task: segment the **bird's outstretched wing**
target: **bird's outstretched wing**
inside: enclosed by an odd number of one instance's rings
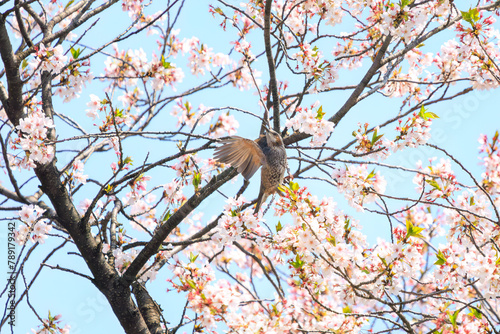
[[[237,169],[237,171],[243,175],[246,180],[250,179],[265,161],[265,156],[262,150],[256,142],[238,136],[234,136],[223,141],[222,146],[215,148],[214,158],[221,163],[226,163]]]

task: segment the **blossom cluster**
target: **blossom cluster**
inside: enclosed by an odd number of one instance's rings
[[[79,97],[83,89],[87,84],[91,83],[94,78],[93,74],[90,70],[90,61],[88,60],[78,62],[70,56],[69,63],[71,63],[57,78],[60,82],[54,93],[60,97],[63,98],[63,102],[68,102],[74,99]],[[84,69],[87,65],[88,69]]]
[[[176,176],[178,179],[177,186],[181,187],[186,185],[191,184],[198,186],[203,182],[209,181],[213,172],[214,172],[216,165],[216,161],[210,158],[208,159],[204,159],[199,156],[195,154],[187,154],[180,157],[175,164],[170,167],[176,172]]]
[[[229,65],[234,65],[234,61],[227,54],[219,52],[217,53],[213,52],[213,48],[201,42],[197,37],[185,38],[181,40],[178,37],[180,30],[172,30],[166,44],[170,48],[170,52],[169,56],[177,57],[180,51],[184,55],[189,54],[187,66],[190,68],[193,75],[205,75],[205,71],[211,71],[212,68],[223,68]]]
[[[121,274],[123,274],[137,256],[139,253],[137,249],[133,248],[125,252],[120,248],[115,248],[111,253],[114,259],[115,267],[117,271]],[[153,281],[156,277],[158,269],[154,266],[150,268],[150,265],[146,264],[141,270],[138,275],[141,282]],[[110,251],[110,244],[104,244],[102,249],[103,253],[108,254]]]
[[[143,0],[122,0],[122,10],[128,12],[129,16],[134,20],[142,14],[142,4]]]
[[[17,166],[20,168],[31,168],[35,167],[35,163],[45,164],[53,160],[54,154],[54,147],[47,142],[48,130],[54,127],[52,119],[46,116],[36,105],[32,105],[33,108],[28,108],[28,115],[20,120],[16,128],[19,130],[18,138],[12,140],[11,144],[14,149],[21,149],[26,152],[26,156],[20,160],[9,154],[9,163],[13,166]]]
[[[87,180],[88,176],[83,174],[84,168],[84,164],[80,159],[79,161],[78,159],[73,162],[73,178],[80,183],[85,184]]]
[[[390,153],[388,147],[387,143],[383,137],[383,135],[379,135],[379,127],[377,127],[373,130],[371,138],[369,138],[368,123],[365,123],[362,127],[361,123],[358,123],[359,129],[355,132],[353,132],[357,142],[357,146],[355,148],[357,154],[363,154],[363,158],[368,159],[378,159],[382,160],[388,157]]]
[[[211,109],[207,107],[202,104],[199,105],[197,112],[194,111],[192,105],[189,101],[183,102],[182,98],[178,98],[180,99],[176,99],[176,105],[172,108],[171,115],[178,119],[178,126],[186,125],[192,129],[196,126],[205,124],[209,122],[213,117]]]
[[[201,269],[193,263],[176,265],[176,277],[181,283],[172,283],[178,291],[189,291],[189,308],[202,314],[200,322],[212,331],[221,320],[229,328],[268,328],[269,323],[286,328],[293,334],[297,331],[286,321],[291,317],[304,329],[358,332],[366,322],[361,317],[356,321],[348,315],[378,307],[375,297],[394,295],[404,298],[404,291],[418,290],[422,295],[438,292],[438,297],[456,300],[475,298],[487,298],[497,305],[493,298],[500,293],[500,272],[498,268],[498,252],[490,240],[498,240],[500,228],[490,220],[490,202],[482,190],[468,190],[455,199],[452,191],[447,198],[457,210],[450,208],[437,215],[432,214],[429,206],[415,206],[397,215],[403,222],[391,230],[394,242],[378,239],[375,245],[369,246],[356,221],[336,209],[335,202],[330,198],[319,199],[292,182],[277,203],[276,213],[280,218],[276,226],[276,233],[259,229],[260,220],[237,210],[245,200],[230,201],[212,239],[225,246],[217,258],[211,258],[219,250],[200,245],[194,246],[211,261],[225,265],[233,261],[243,268],[251,268],[253,277],[257,277],[251,258],[236,254],[231,244],[235,241],[264,262],[269,261],[274,266],[288,266],[292,276],[288,281],[289,287],[286,296],[274,296],[272,304],[247,309],[245,290],[234,290],[235,287],[245,285],[249,280],[246,274],[237,274],[238,285],[213,279],[212,269],[207,266]],[[425,314],[434,314],[438,317],[422,328],[435,328],[446,331],[454,329],[474,333],[489,332],[491,324],[478,312],[455,312],[460,303],[451,302],[445,305],[430,297],[411,299],[407,302]],[[445,180],[435,179],[441,185],[454,178],[447,161],[443,161],[428,168],[427,174],[438,173]],[[436,248],[436,257],[429,259],[427,242],[447,233],[447,243]],[[265,317],[260,316],[267,306],[276,311]],[[302,315],[310,311],[314,318],[298,315],[299,309]],[[292,216],[292,224],[286,224],[286,216]],[[247,323],[242,327],[241,318],[243,314]],[[421,271],[435,264],[434,270]],[[239,306],[234,310],[230,305],[238,302]],[[477,295],[478,288],[482,295]]]
[[[421,113],[414,112],[403,124],[403,120],[398,120],[399,124],[396,128],[399,134],[394,141],[389,141],[385,143],[395,152],[407,147],[412,147],[414,148],[425,144],[430,138],[430,126],[432,123],[432,117],[426,117]]]
[[[239,127],[239,123],[234,116],[229,114],[229,113],[221,113],[214,124],[211,124],[208,133],[208,135],[214,138],[219,138],[225,136],[230,136],[236,134],[237,130]]]
[[[89,109],[86,109],[86,115],[94,120],[99,117],[100,112],[104,114],[99,129],[102,132],[113,130],[117,127],[127,126],[131,126],[136,118],[137,117],[126,110],[113,107],[111,102],[106,99],[101,100],[99,97],[94,94],[90,94],[90,101],[86,104]],[[115,152],[120,155],[119,145],[117,137],[111,137],[105,140],[107,140],[111,146],[115,148]]]
[[[343,166],[334,170],[332,177],[337,183],[337,190],[341,193],[343,193],[349,204],[358,211],[364,211],[363,206],[368,203],[375,202],[378,197],[377,193],[382,195],[385,191],[387,182],[380,172],[373,170],[369,172],[367,164],[360,164],[354,165]]]
[[[173,108],[170,114],[178,120],[177,126],[181,127],[186,125],[191,129],[198,126],[206,124],[213,119],[215,120],[209,127],[207,134],[208,135],[214,138],[218,138],[224,136],[228,136],[236,134],[236,131],[239,126],[239,124],[235,117],[228,112],[222,113],[217,117],[214,117],[215,110],[202,104],[199,105],[196,111],[194,109],[192,105],[189,101],[183,102],[182,99],[177,99],[176,104]]]
[[[68,323],[62,327],[61,322],[62,315],[60,314],[53,316],[51,314],[49,310],[48,319],[41,319],[42,324],[38,326],[41,329],[31,329],[32,334],[50,334],[54,333],[67,334],[71,334],[71,327]]]
[[[15,232],[15,242],[19,245],[24,245],[28,239],[33,243],[39,242],[43,244],[47,238],[47,234],[52,230],[52,225],[45,220],[41,218],[45,210],[36,205],[23,205],[21,210],[18,213],[20,219],[22,223],[19,227]]]
[[[423,172],[416,175],[413,180],[413,183],[417,185],[416,190],[417,192],[422,193],[425,185],[424,199],[431,201],[434,201],[439,198],[448,199],[454,194],[454,192],[460,189],[454,173],[451,168],[451,164],[449,160],[441,159],[436,165],[431,165],[424,169],[421,160],[417,162],[417,168]],[[431,162],[437,158],[434,158],[429,161]]]
[[[94,77],[90,70],[90,60],[86,60],[78,61],[78,57],[81,53],[81,49],[70,49],[71,53],[70,57],[66,56],[63,48],[60,44],[55,47],[50,46],[46,46],[41,42],[36,48],[35,57],[28,62],[28,68],[22,72],[24,79],[28,79],[32,88],[38,87],[41,83],[41,75],[45,70],[55,76],[55,80],[59,81],[54,93],[62,98],[64,102],[68,102],[79,96],[86,84],[92,81]]]
[[[278,265],[286,260],[293,275],[297,278],[294,285],[314,295],[322,305],[326,305],[329,310],[338,310],[346,303],[361,312],[363,308],[356,308],[358,299],[365,293],[355,287],[362,286],[376,296],[381,296],[386,293],[398,294],[402,288],[402,278],[419,273],[423,262],[423,242],[415,238],[404,238],[406,231],[399,226],[393,231],[401,242],[395,243],[379,240],[375,246],[370,248],[366,241],[366,236],[361,233],[359,224],[349,216],[337,210],[335,202],[330,198],[319,199],[305,192],[303,188],[291,187],[285,197],[280,198],[278,204],[282,209],[279,214],[291,214],[294,220],[293,224],[277,228],[278,232],[274,237],[273,248],[279,251],[272,260]],[[363,299],[366,307],[374,307],[373,300]],[[333,315],[325,312],[323,321],[329,318]],[[348,279],[344,276],[347,271]]]
[[[170,85],[174,90],[176,83],[182,82],[184,77],[184,73],[181,68],[177,67],[174,63],[167,62],[163,56],[158,57],[154,52],[151,61],[148,61],[147,55],[142,49],[125,51],[119,49],[117,44],[113,44],[114,55],[106,58],[105,65],[105,75],[113,79],[113,85],[121,88],[130,87],[136,88],[138,79],[142,77],[146,81],[151,78],[151,87],[155,90],[160,90],[166,85]]]
[[[216,322],[228,317],[234,317],[236,312],[240,306],[240,302],[245,299],[250,299],[250,296],[242,289],[232,285],[227,280],[219,280],[215,281],[215,275],[211,267],[207,265],[199,268],[192,262],[185,264],[179,261],[170,267],[173,269],[174,279],[178,279],[180,283],[175,283],[174,280],[168,280],[177,291],[188,292],[189,308],[201,316],[198,319],[209,332],[216,333],[212,330],[216,328]],[[239,274],[239,279],[243,276]]]
[[[280,297],[275,293],[273,300],[256,303],[251,291],[252,282],[250,277],[242,271],[236,274],[237,283],[232,283],[223,279],[216,279],[213,267],[209,266],[206,259],[200,259],[192,253],[188,255],[190,262],[184,263],[178,259],[169,267],[174,273],[174,278],[168,280],[176,291],[188,292],[188,308],[192,310],[198,314],[197,319],[208,332],[215,333],[219,322],[223,322],[226,327],[233,331],[245,333],[253,333],[261,331],[268,333],[297,333],[299,326],[312,330],[323,328],[356,333],[363,321],[356,321],[354,317],[322,313],[319,317],[312,318],[305,315],[310,312],[314,312],[317,306],[307,291],[289,281],[288,297]],[[247,252],[255,252],[255,256],[260,258],[265,254],[259,253],[259,248],[253,247],[244,240],[239,240]],[[240,257],[237,259],[253,267],[251,262]],[[227,249],[232,247],[227,245],[223,253],[226,260]],[[326,301],[324,305],[333,305]],[[238,266],[242,263],[238,261]]]
[[[105,104],[102,103],[100,98],[96,95],[94,94],[90,94],[90,101],[86,104],[89,109],[86,109],[86,115],[94,120],[95,120],[96,117],[99,117],[97,112],[100,111],[104,110],[104,108]]]
[[[357,144],[355,148],[357,154],[362,154],[364,159],[368,158],[384,160],[391,154],[408,147],[414,148],[426,144],[430,138],[430,127],[432,123],[432,119],[438,117],[435,113],[429,112],[422,106],[419,113],[414,112],[411,116],[407,118],[403,125],[403,119],[398,119],[398,125],[395,129],[398,133],[394,140],[388,140],[384,134],[379,134],[380,129],[378,126],[370,130],[368,129],[369,123],[362,124],[358,123],[359,129],[352,134],[355,136]],[[371,139],[369,135],[371,133]]]
[[[300,51],[294,54],[293,56],[302,67],[302,72],[306,73],[306,78],[321,82],[320,83],[319,87],[315,85],[313,89],[315,91],[328,89],[338,78],[337,70],[328,61],[323,59],[322,53],[315,47],[311,47],[311,45],[306,43],[299,45]],[[295,69],[299,70],[299,64]]]
[[[205,70],[211,71],[210,64],[214,67],[219,67],[224,68],[225,66],[233,64],[233,62],[229,55],[221,53],[214,53],[212,48],[210,48],[205,44],[201,44],[197,38],[193,37],[190,42],[189,56],[188,61],[188,65],[191,69],[191,73],[195,75],[205,75]]]
[[[379,239],[374,246],[369,246],[357,222],[337,209],[334,201],[330,198],[319,199],[292,182],[277,203],[276,213],[280,218],[276,226],[276,233],[261,229],[260,223],[264,221],[239,209],[245,200],[230,200],[212,238],[224,249],[201,244],[194,245],[188,251],[195,249],[205,256],[200,262],[194,254],[190,255],[191,262],[186,264],[177,260],[173,267],[177,281],[169,280],[176,290],[188,292],[188,308],[196,312],[201,325],[214,332],[221,321],[230,329],[266,328],[266,332],[286,328],[285,332],[297,333],[297,325],[309,331],[329,329],[333,331],[360,332],[367,319],[350,315],[379,307],[376,298],[393,295],[405,297],[405,291],[418,290],[420,294],[438,293],[439,297],[457,300],[475,294],[469,280],[474,276],[475,286],[485,292],[486,299],[498,295],[500,273],[497,268],[497,253],[488,240],[498,237],[500,230],[496,225],[478,217],[489,217],[487,198],[479,192],[464,192],[453,203],[460,211],[450,209],[434,218],[428,207],[413,207],[399,216],[406,224],[397,225],[391,232],[395,242]],[[257,276],[258,267],[254,265],[251,257],[235,252],[234,241],[262,262],[264,268],[287,266],[291,273],[286,296],[276,296],[268,303],[248,303],[255,298],[247,295],[248,288],[241,288],[250,283],[248,276],[240,272],[236,275],[237,283],[232,284],[224,280],[216,280],[208,259],[225,268],[233,262],[242,268],[250,269],[254,278],[263,276],[261,270]],[[472,333],[481,333],[489,330],[491,325],[477,314],[462,312],[457,317],[462,322],[451,325],[449,319],[457,305],[453,302],[444,306],[430,297],[412,299],[407,302],[425,314],[434,314],[440,316],[421,328],[430,329],[433,325],[440,330],[447,330],[457,326]],[[443,223],[451,226],[449,243],[439,247],[435,270],[425,270],[436,260],[428,258],[428,246],[424,241],[443,234]],[[291,216],[292,222],[287,224],[287,216]],[[473,225],[474,229],[467,228],[467,224]],[[474,245],[471,236],[479,243]],[[436,170],[440,166],[430,166]],[[264,310],[274,310],[269,314]],[[304,316],[310,313],[315,317]]]
[[[164,199],[167,204],[179,203],[183,202],[186,198],[182,193],[183,185],[179,182],[175,180],[173,180],[173,181],[164,185],[163,186],[163,195]]]
[[[500,170],[498,167],[500,164],[500,159],[499,138],[498,132],[496,132],[489,143],[487,135],[481,135],[479,139],[480,147],[479,146],[480,153],[487,155],[482,158],[482,164],[484,167],[485,172],[481,175],[483,179],[482,185],[490,194],[495,195],[500,195]]]
[[[404,7],[397,3],[389,3],[382,14],[382,16],[379,27],[380,34],[398,36],[405,42],[408,43],[419,34],[425,28],[428,21],[429,11],[431,9],[431,5],[427,6],[417,6],[413,7],[405,5]]]
[[[158,225],[157,213],[155,207],[157,200],[155,195],[151,193],[144,195],[140,195],[135,191],[128,192],[122,200],[124,204],[129,208],[129,215],[135,219],[129,223],[135,229],[141,231],[145,230],[148,231],[153,231]]]
[[[246,203],[246,199],[240,196],[237,200],[231,198],[226,201],[222,217],[219,219],[217,227],[213,230],[216,232],[212,235],[212,239],[217,245],[222,246],[239,240],[244,237],[244,235],[249,233],[258,236],[266,233],[262,225],[264,222],[263,218],[259,218],[253,214],[252,210],[247,210],[241,211],[241,206]]]
[[[50,46],[46,47],[42,42],[38,47],[33,60],[29,63],[30,67],[34,69],[38,69],[38,68],[42,71],[46,71],[55,73],[59,73],[65,65],[67,61],[68,57],[64,55],[63,48],[60,44],[55,47]]]
[[[493,247],[485,247],[477,248],[470,242],[463,238],[464,243],[456,242],[450,242],[445,245],[441,245],[437,255],[439,268],[434,272],[433,278],[435,283],[438,288],[462,289],[469,279],[474,279],[474,285],[481,291],[482,297],[487,299],[496,298],[500,292],[500,272],[497,267],[498,253]],[[498,237],[499,233],[497,228],[493,236]]]
[[[324,114],[318,100],[309,108],[296,108],[296,115],[286,121],[285,126],[293,129],[313,136],[309,144],[313,147],[317,147],[324,144],[333,131],[335,126],[334,123],[323,118]],[[319,106],[319,108],[315,111],[312,110]]]
[[[488,243],[489,240],[499,234],[500,228],[491,224],[491,203],[485,194],[479,190],[473,191],[469,189],[463,192],[455,198],[452,198],[451,201],[454,207],[461,211],[448,208],[443,211],[445,215],[444,220],[449,227],[448,232],[449,239],[457,239],[462,245],[471,243],[470,236],[474,237],[474,241],[480,244]]]

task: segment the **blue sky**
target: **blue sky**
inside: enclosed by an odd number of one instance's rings
[[[71,333],[122,333],[121,328],[104,297],[90,282],[65,272],[44,268],[29,297],[31,302],[43,318],[49,309],[52,314],[62,314],[64,322],[72,325]],[[455,100],[429,107],[429,111],[436,113],[440,118],[435,120],[432,127],[433,136],[431,142],[445,148],[479,178],[482,170],[478,164],[477,156],[478,138],[482,132],[491,137],[500,123],[500,115],[497,110],[500,103],[500,97],[497,91],[481,91],[460,97]],[[234,38],[234,32],[229,26],[227,33],[216,27],[220,21],[208,14],[208,2],[195,2],[187,1],[180,19],[181,38],[196,36],[216,51],[225,52],[231,49],[230,41]],[[399,108],[401,99],[386,99],[380,95],[371,97],[355,106],[342,121],[333,133],[332,141],[339,147],[352,140],[352,131],[357,130],[357,122],[376,124],[392,117]],[[389,237],[389,229],[386,219],[363,213],[358,213],[348,207],[342,195],[330,187],[326,188],[317,183],[298,180],[299,184],[309,186],[320,198],[324,195],[333,197],[339,202],[339,207],[350,213],[361,222],[371,243],[378,237]],[[233,88],[230,95],[211,91],[189,99],[195,107],[200,103],[213,107],[233,105],[257,112],[263,112],[258,105],[258,96],[251,91],[240,92]],[[183,296],[173,292],[166,293],[168,286],[165,280],[170,275],[165,267],[149,286],[152,294],[164,310],[168,320],[174,325],[178,322],[185,300]],[[90,129],[92,122],[84,116],[89,94],[94,93],[102,97],[102,85],[97,80],[81,94],[82,98],[67,104],[57,103],[56,108],[63,110]],[[107,23],[104,17],[82,42],[91,41],[93,45],[99,45],[99,41],[106,41],[108,35],[130,21],[117,5],[113,13],[114,20]],[[413,168],[418,160],[425,160],[429,157],[442,155],[426,146],[401,152],[385,162]],[[304,104],[308,105],[316,100],[320,100],[327,117],[333,115],[347,98],[347,92],[335,92],[324,95],[307,96]],[[80,256],[68,254],[76,250],[68,246],[52,257],[48,263],[76,269],[89,274]],[[59,238],[50,238],[45,245],[39,245],[31,255],[26,272],[28,282],[48,252],[63,241]],[[126,147],[127,152],[139,163],[149,151],[151,159],[166,156],[171,148],[167,143],[157,142],[157,146]],[[387,192],[415,196],[411,177],[384,170],[386,177],[396,181],[388,185]],[[25,303],[17,310],[17,323],[14,333],[25,333],[40,323]],[[199,210],[205,212],[205,220],[219,212],[222,205],[222,196],[215,194],[200,205]],[[240,122],[239,135],[252,138],[257,136],[257,123],[248,117],[237,115]],[[354,71],[342,73],[339,83],[357,83],[367,68],[362,68]],[[148,51],[154,50],[153,37],[147,45],[138,36],[127,43],[132,48],[141,47]],[[92,171],[96,166],[103,165],[104,174],[111,159],[90,160],[85,170]],[[258,194],[258,178],[254,177],[245,197],[252,199]],[[243,179],[239,178],[235,184],[227,184],[221,190],[231,195],[241,184]],[[166,130],[177,123],[175,119],[165,116],[165,123],[158,123],[158,128]],[[267,80],[265,59],[261,58],[255,65],[263,72],[263,83]],[[92,62],[94,75],[98,75],[104,71],[97,59]],[[188,74],[178,90],[192,86],[192,78]],[[426,47],[435,51],[442,41],[438,40],[434,44],[429,43]],[[6,240],[7,229],[0,229],[0,240]],[[58,130],[61,137],[71,136],[67,129]],[[0,268],[6,268],[5,256],[0,256]],[[181,66],[185,65],[185,58],[172,60]],[[0,180],[4,184],[8,184],[7,176],[1,175]],[[159,171],[153,174],[153,178],[161,178],[163,174]],[[60,156],[60,163],[72,156]],[[463,181],[469,185],[473,184],[466,176]],[[466,175],[453,165],[458,175]],[[18,284],[18,291],[23,291],[21,280]],[[37,183],[32,181],[29,186],[36,187]],[[146,234],[137,236],[144,241]],[[271,222],[274,218],[268,214],[268,218]],[[158,183],[168,183],[170,179]],[[0,299],[0,304],[4,304],[4,299]]]

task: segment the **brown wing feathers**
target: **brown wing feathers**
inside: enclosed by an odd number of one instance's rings
[[[214,158],[218,161],[224,163],[231,164],[231,166],[237,169],[247,180],[253,176],[258,169],[263,163],[265,158],[263,153],[259,146],[255,142],[238,136],[234,136],[226,140],[224,140],[222,146],[215,149]]]

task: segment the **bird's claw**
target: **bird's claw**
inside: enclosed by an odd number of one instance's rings
[[[294,175],[290,174],[288,175],[284,178],[284,182],[287,184],[288,184],[293,180],[293,176]]]

